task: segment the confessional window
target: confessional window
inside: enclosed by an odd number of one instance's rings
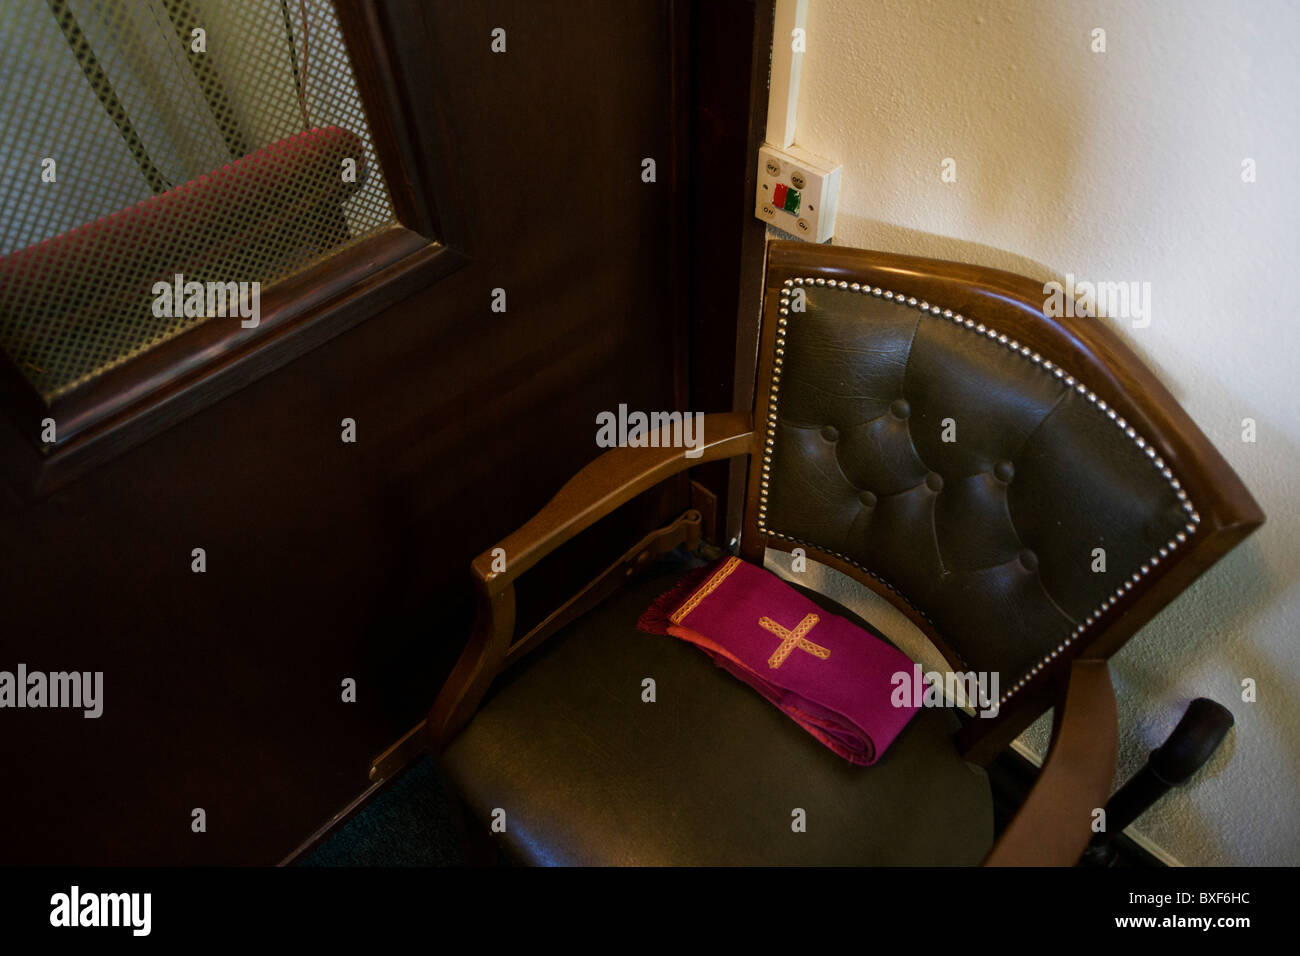
[[[252,292],[264,293],[397,223],[334,5],[326,0],[27,0],[0,5],[0,350],[11,366],[47,404],[204,322],[224,321],[254,329]]]

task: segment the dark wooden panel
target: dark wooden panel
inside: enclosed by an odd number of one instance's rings
[[[691,177],[689,188],[691,210],[692,407],[708,412],[748,409],[751,405],[761,303],[765,225],[753,216],[757,152],[765,135],[773,0],[722,0],[694,6],[691,27]],[[696,479],[717,498],[720,544],[739,532],[744,490],[745,461],[713,463],[698,470]]]
[[[422,82],[405,89],[407,116],[420,129],[415,148],[438,189],[456,190],[457,240],[470,264],[34,503],[0,499],[0,668],[105,671],[104,717],[92,721],[67,711],[0,710],[0,862],[267,863],[278,861],[366,787],[370,760],[423,716],[471,626],[470,559],[533,513],[575,470],[596,456],[594,415],[622,403],[648,410],[681,407],[679,272],[684,140],[674,123],[674,57],[679,57],[682,22],[667,3],[559,0],[524,4],[502,1],[385,6],[394,37],[406,18],[424,18],[433,47],[416,50]],[[686,506],[684,479],[627,529],[628,543]],[[450,140],[458,167],[449,172],[427,154],[431,129]],[[508,53],[490,53],[490,30],[507,29]],[[190,551],[206,548],[208,573],[190,573]],[[340,681],[357,679],[358,703],[340,702]],[[657,158],[658,183],[641,182],[642,158]],[[357,420],[358,443],[339,441],[343,417]],[[193,807],[207,810],[208,833],[189,831]],[[496,287],[507,289],[507,313],[488,308]]]

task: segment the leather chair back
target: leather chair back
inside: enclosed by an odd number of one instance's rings
[[[1210,537],[1262,521],[1261,512],[1211,445],[1100,318],[1053,320],[1044,315],[1041,285],[1009,274],[920,259],[789,244],[772,244],[756,416],[762,434],[750,517],[755,540],[790,551],[798,546],[874,586],[912,614],[959,669],[999,672],[1002,702],[1094,640],[1166,569],[1188,558],[1208,505],[1217,516]]]

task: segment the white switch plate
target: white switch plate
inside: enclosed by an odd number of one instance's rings
[[[783,150],[766,143],[759,149],[755,216],[801,239],[823,244],[833,236],[842,167],[793,146]],[[779,185],[799,192],[799,209],[793,213],[775,204]]]

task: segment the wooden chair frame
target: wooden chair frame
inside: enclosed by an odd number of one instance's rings
[[[683,519],[645,539],[540,626],[516,642],[514,581],[541,559],[603,517],[666,478],[706,462],[745,456],[750,462],[740,555],[761,566],[766,547],[790,551],[796,544],[764,531],[766,428],[775,375],[779,377],[778,330],[782,324],[782,292],[798,284],[868,286],[974,317],[1008,341],[1028,348],[1121,416],[1147,441],[1181,483],[1196,521],[1176,550],[1137,579],[1062,652],[1047,661],[1007,700],[995,718],[968,721],[955,738],[963,757],[985,766],[1047,708],[1055,706],[1052,743],[1038,780],[984,863],[991,865],[1073,865],[1089,841],[1091,812],[1107,804],[1117,755],[1117,716],[1106,659],[1196,578],[1264,521],[1263,513],[1236,474],[1159,381],[1101,319],[1055,319],[1044,314],[1045,295],[1041,284],[1007,272],[937,260],[790,242],[769,244],[756,394],[752,411],[706,415],[702,455],[687,459],[682,448],[616,448],[601,455],[575,475],[538,514],[494,547],[504,549],[507,569],[495,572],[493,547],[471,563],[480,609],[473,635],[430,712],[426,727],[437,753],[469,722],[497,673],[613,589],[638,564],[684,540],[698,541],[698,520]],[[809,558],[839,570],[897,605],[957,667],[959,662],[930,623],[900,595],[845,558],[802,544]]]

